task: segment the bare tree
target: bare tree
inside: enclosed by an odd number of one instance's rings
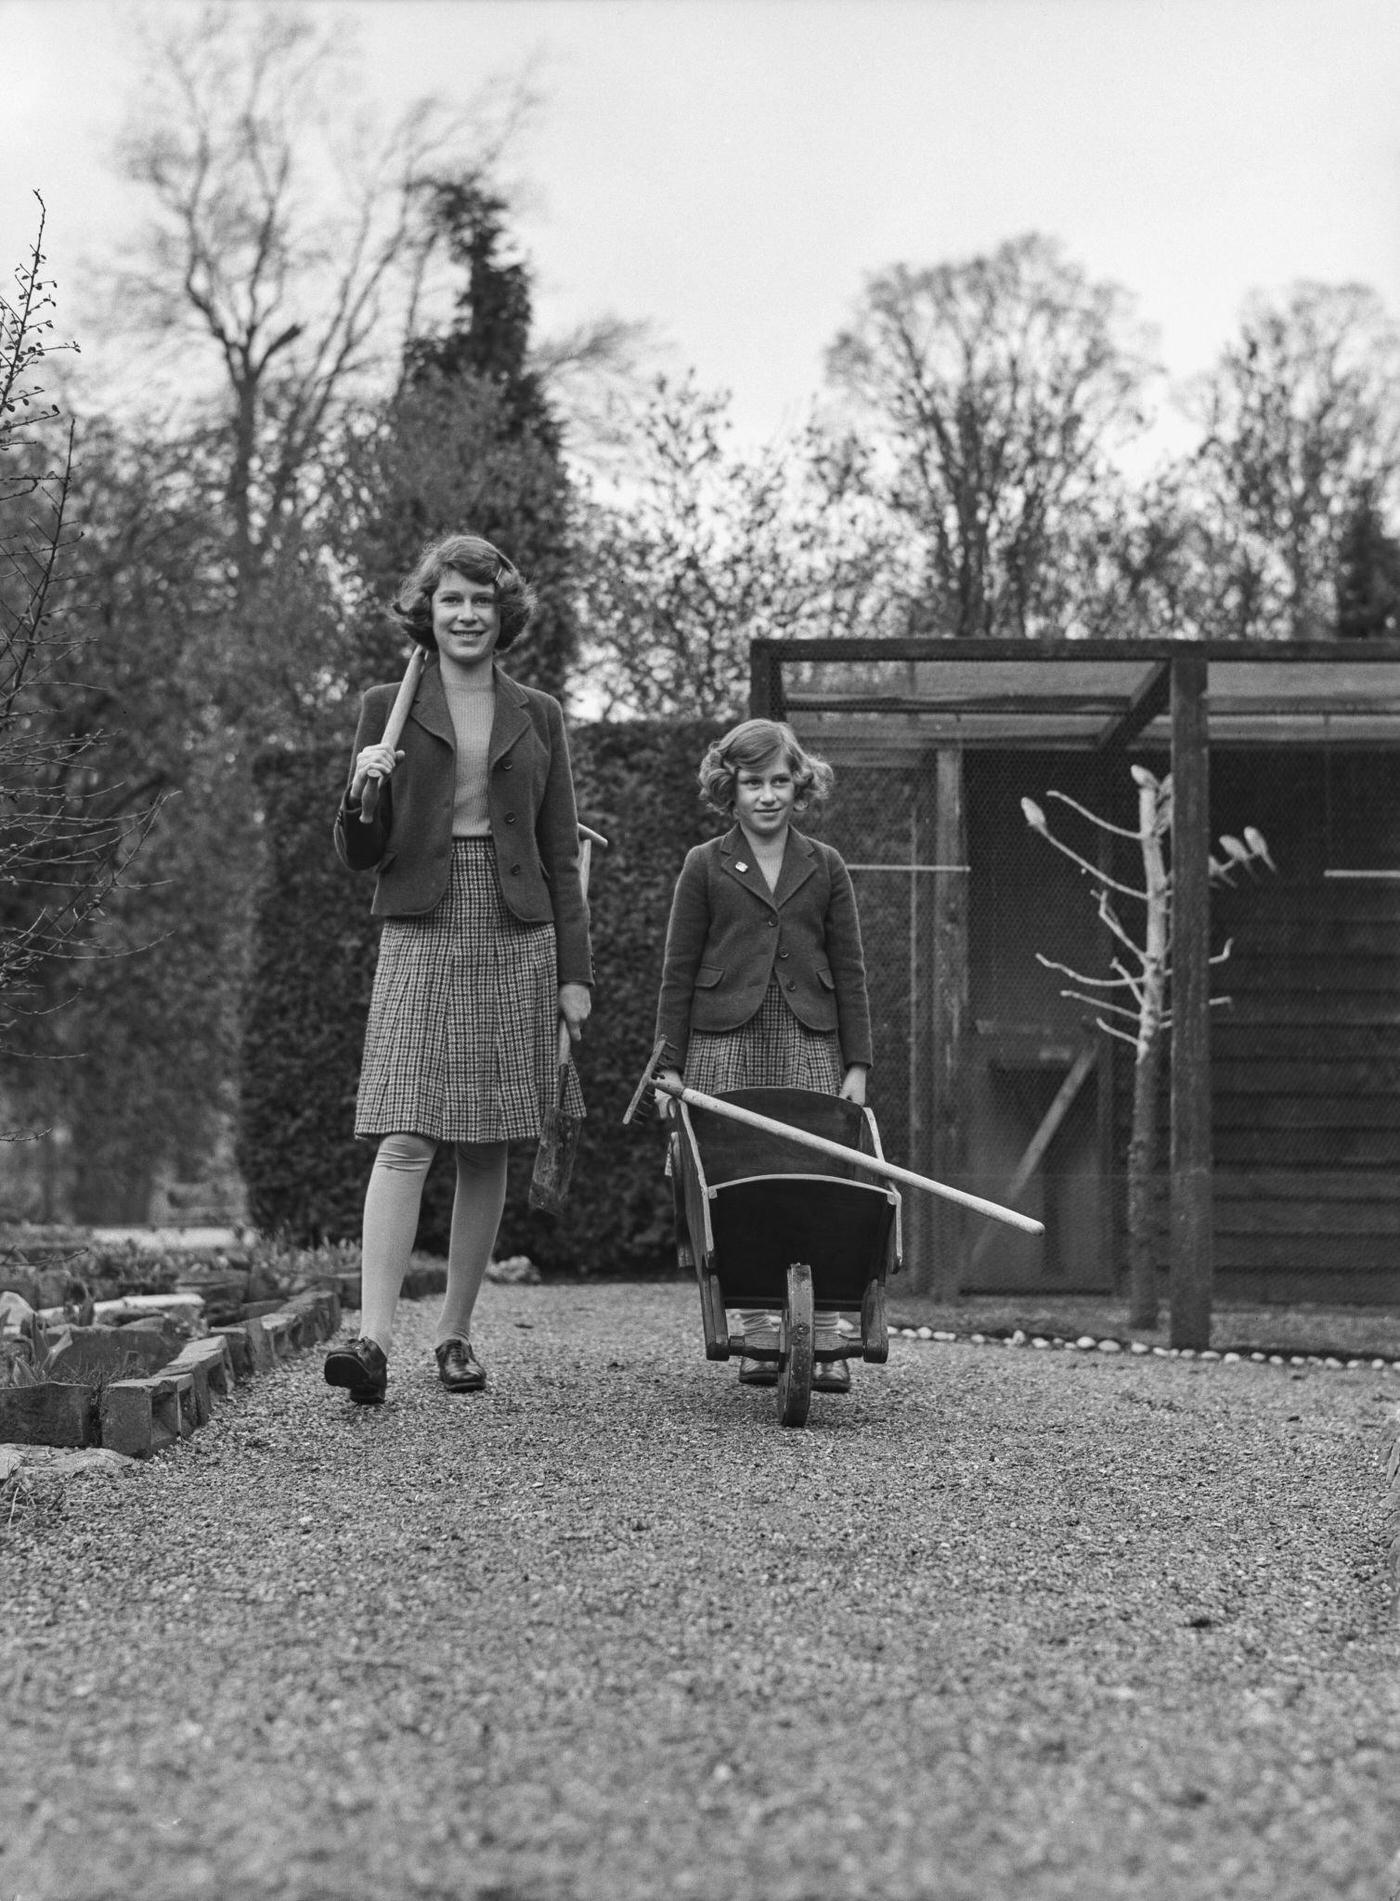
[[[1130,770],[1137,791],[1138,825],[1121,827],[1053,789],[1046,796],[1079,815],[1099,836],[1133,841],[1140,853],[1142,884],[1129,884],[1053,832],[1043,807],[1027,797],[1020,802],[1028,825],[1077,866],[1093,887],[1099,919],[1114,943],[1108,976],[1089,975],[1037,953],[1037,962],[1083,987],[1061,990],[1062,997],[1091,1006],[1096,1029],[1130,1044],[1134,1052],[1134,1086],[1126,1173],[1130,1325],[1147,1328],[1157,1325],[1158,1307],[1153,1244],[1153,1199],[1158,1154],[1158,1109],[1165,1031],[1169,1028],[1172,938],[1172,876],[1168,853],[1173,813],[1172,782],[1135,763]],[[1266,841],[1256,829],[1246,826],[1242,839],[1227,834],[1220,839],[1222,858],[1211,857],[1211,878],[1228,884],[1241,867],[1252,868],[1256,861],[1274,869]],[[1217,965],[1229,959],[1229,942],[1210,962]],[[1131,906],[1132,924],[1123,922],[1124,900]]]
[[[89,954],[101,910],[150,824],[151,807],[138,807],[107,776],[107,736],[94,721],[79,674],[87,642],[63,600],[65,557],[76,539],[68,520],[72,476],[72,429],[40,381],[46,355],[77,346],[55,340],[53,283],[44,276],[42,200],[37,234],[28,260],[14,271],[14,293],[0,293],[0,1023],[13,1082],[36,1041],[50,1053],[54,1038],[22,1033],[37,1021],[47,1027],[55,1007],[71,995],[78,961]]]
[[[1207,541],[1202,554],[1215,606],[1212,632],[1223,637],[1327,638],[1342,620],[1348,537],[1362,510],[1369,510],[1383,531],[1400,507],[1400,332],[1369,288],[1302,283],[1277,302],[1255,296],[1244,311],[1240,335],[1193,392],[1205,439],[1189,470],[1193,507]]]
[[[596,497],[580,511],[580,576],[588,686],[605,714],[737,717],[747,701],[749,640],[807,634],[860,634],[886,623],[900,595],[898,551],[849,480],[849,461],[813,427],[801,440],[747,456],[731,446],[727,394],[703,391],[690,377],[675,385],[661,378],[636,429],[624,488],[606,502]]]
[[[874,446],[870,483],[921,550],[928,632],[959,635],[1044,636],[1082,632],[1093,609],[1093,586],[1076,587],[1076,576],[1092,576],[1095,552],[1111,535],[1120,492],[1113,454],[1146,427],[1143,399],[1151,375],[1146,334],[1133,320],[1127,295],[1113,284],[1092,282],[1052,241],[1031,235],[1006,243],[989,255],[920,270],[898,265],[871,278],[854,318],[827,355],[829,380],[851,405],[856,425]]]
[[[384,130],[335,108],[346,87],[341,26],[320,26],[295,6],[209,7],[178,19],[151,51],[150,80],[121,146],[122,170],[149,193],[156,211],[134,264],[115,276],[116,303],[129,321],[168,343],[189,338],[213,370],[213,409],[226,443],[222,483],[238,597],[247,600],[286,523],[314,499],[318,459],[350,401],[383,384],[420,315],[433,261],[435,233],[420,215],[425,180],[450,170],[483,171],[496,162],[531,102],[522,82],[496,83],[459,111],[422,99]]]

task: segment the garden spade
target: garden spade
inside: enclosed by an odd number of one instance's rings
[[[556,1091],[554,1105],[545,1112],[528,1197],[530,1207],[557,1215],[561,1211],[569,1187],[580,1134],[580,1120],[563,1109],[571,1042],[567,1024],[561,1018],[558,1029]],[[588,892],[593,843],[606,845],[606,840],[588,828],[580,825],[579,878],[586,901]]]

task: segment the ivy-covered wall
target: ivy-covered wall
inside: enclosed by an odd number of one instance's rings
[[[588,1109],[566,1210],[559,1218],[536,1214],[526,1205],[533,1150],[517,1145],[498,1253],[526,1253],[546,1272],[649,1273],[673,1265],[671,1207],[660,1129],[652,1116],[623,1129],[621,1119],[650,1051],[663,939],[673,883],[686,849],[721,828],[701,803],[694,773],[716,726],[702,721],[578,726],[570,734],[580,817],[609,840],[609,849],[595,851],[590,894],[595,965],[594,1006],[578,1061]],[[378,933],[369,915],[373,879],[345,871],[334,855],[330,831],[345,764],[344,750],[332,753],[266,756],[257,771],[268,831],[268,871],[257,920],[255,963],[244,1038],[239,1155],[254,1222],[302,1244],[356,1236],[374,1145],[353,1139],[354,1097]],[[445,1251],[452,1185],[450,1162],[441,1155],[430,1176],[418,1245]]]

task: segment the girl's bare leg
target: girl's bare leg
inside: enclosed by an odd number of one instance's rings
[[[506,1194],[508,1144],[503,1142],[454,1144],[457,1175],[449,1249],[447,1288],[437,1327],[436,1345],[454,1339],[469,1340],[473,1311],[498,1232]]]

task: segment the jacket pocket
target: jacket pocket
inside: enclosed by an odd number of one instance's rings
[[[724,977],[724,967],[706,964],[701,964],[697,970],[694,982],[696,988],[709,988],[718,985]]]

